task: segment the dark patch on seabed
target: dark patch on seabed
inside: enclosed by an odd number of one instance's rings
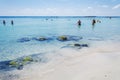
[[[43,53],[39,53],[41,54],[35,54],[27,56],[24,56],[13,60],[3,61],[0,62],[0,72],[5,71],[9,71],[17,69],[18,70],[22,70],[23,69],[25,65],[37,62],[42,62],[43,63],[47,62],[47,57],[46,59]]]
[[[22,42],[20,43],[28,42],[32,40],[41,41],[48,41],[46,42],[57,40],[62,42],[69,41],[78,41],[82,39],[83,38],[79,36],[67,35],[61,35],[61,36],[47,37],[43,36],[33,37],[34,38],[25,37],[18,39],[17,42]]]

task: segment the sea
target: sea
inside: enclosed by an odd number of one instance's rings
[[[112,51],[113,53],[120,49],[118,45],[119,43],[120,45],[120,17],[118,16],[0,16],[0,75],[1,73],[0,78],[2,80],[29,80],[25,78],[29,73],[27,73],[27,69],[31,73],[33,68],[33,73],[35,69],[40,69],[42,70],[44,65],[53,61],[53,65],[55,60],[56,64],[58,60],[58,62],[64,59],[69,58],[74,55],[79,54],[83,56],[87,54],[89,54],[89,55],[94,52],[98,53],[99,52],[103,53]],[[12,61],[17,61],[18,59],[18,62],[22,59],[26,57],[26,56],[30,56],[31,59],[35,59],[38,61],[29,61],[24,65],[22,65],[22,68],[18,68],[18,66],[13,65],[14,67],[9,66],[11,60]],[[60,36],[65,36],[69,37],[69,40],[64,40],[66,41],[59,40]],[[96,22],[93,26],[92,24],[92,20],[95,18]],[[81,22],[81,26],[77,24],[78,20],[82,21]],[[45,38],[45,40],[38,40],[41,38]],[[83,44],[87,45],[85,46],[79,46]],[[13,24],[11,24],[12,19],[13,20]],[[81,44],[76,46],[75,45],[75,44]],[[17,75],[19,74],[17,73],[21,74],[24,74],[23,75]],[[3,21],[4,19],[5,23],[4,25]],[[22,77],[22,79],[18,79]]]

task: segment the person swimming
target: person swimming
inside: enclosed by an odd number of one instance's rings
[[[81,25],[81,21],[80,20],[76,23],[80,26]]]

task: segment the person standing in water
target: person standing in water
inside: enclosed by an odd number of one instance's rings
[[[11,25],[14,25],[14,23],[12,19],[11,21]]]
[[[12,19],[11,21],[11,25],[14,25],[14,23]]]
[[[92,21],[92,25],[94,26],[96,22],[96,20],[94,18]]]
[[[78,26],[81,26],[81,21],[80,20],[77,22]]]
[[[6,25],[6,21],[4,19],[3,21],[3,25]]]

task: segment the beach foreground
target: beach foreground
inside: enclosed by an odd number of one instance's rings
[[[27,65],[23,70],[15,70],[10,72],[9,77],[14,77],[10,79],[21,80],[119,80],[120,76],[119,77],[120,69],[120,53],[120,49],[119,47],[120,43],[116,42],[117,43],[113,43],[110,41],[104,42],[102,41],[98,43],[100,44],[96,44],[93,45],[92,44],[90,48],[84,48],[80,50],[70,49],[62,49],[56,52],[60,54],[61,55],[51,55],[51,58],[48,54],[50,61],[46,63],[43,63],[39,64],[39,63]],[[96,47],[95,45],[96,45],[98,46]],[[14,76],[18,76],[16,77]],[[5,75],[4,76],[5,78]]]

